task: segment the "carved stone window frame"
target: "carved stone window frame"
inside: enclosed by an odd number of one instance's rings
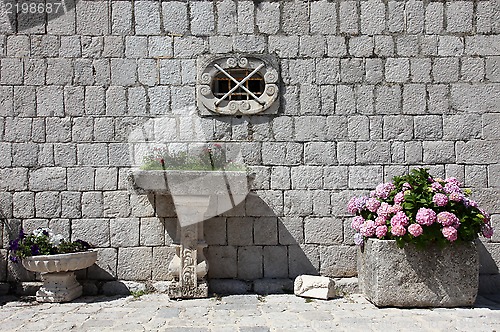
[[[199,114],[203,116],[226,115],[257,115],[273,114],[277,113],[279,108],[278,65],[276,58],[270,55],[244,54],[225,54],[223,55],[212,55],[198,58],[197,92],[197,103]],[[232,88],[222,96],[216,96],[214,90],[215,78],[222,75],[233,82]],[[244,83],[251,78],[255,79],[257,77],[263,78],[264,84],[263,92],[260,95],[255,93]],[[231,94],[236,91],[244,91],[248,97],[247,100],[231,100]],[[235,79],[231,73],[234,70],[241,72],[242,69],[248,71],[244,78]]]

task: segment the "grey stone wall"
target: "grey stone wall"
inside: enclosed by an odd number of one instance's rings
[[[28,230],[46,225],[74,239],[82,238],[99,247],[98,264],[79,275],[94,280],[168,280],[167,263],[173,254],[170,247],[176,215],[168,198],[137,196],[128,190],[125,178],[130,168],[127,141],[128,133],[149,120],[180,111],[195,104],[196,58],[203,54],[239,52],[277,54],[280,64],[282,105],[277,115],[268,116],[204,118],[210,141],[239,142],[244,158],[256,174],[254,189],[245,202],[234,209],[205,223],[210,268],[209,277],[254,280],[265,278],[292,278],[305,272],[339,277],[356,275],[355,250],[345,205],[350,197],[417,166],[428,166],[436,176],[455,176],[476,192],[476,197],[491,214],[500,235],[500,1],[480,1],[314,1],[66,1],[67,11],[64,15],[5,15],[0,2],[0,209],[5,222],[0,247],[6,249],[8,240],[21,226]],[[498,234],[482,248],[482,273],[497,274],[500,261],[500,238]],[[32,280],[36,277],[5,261],[6,251],[2,249],[0,281]]]

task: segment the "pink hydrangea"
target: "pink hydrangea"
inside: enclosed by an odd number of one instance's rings
[[[384,237],[387,233],[388,229],[387,226],[383,225],[379,226],[377,226],[375,233],[375,234],[379,239]]]
[[[484,237],[489,238],[493,237],[494,231],[490,224],[485,224],[481,226],[481,230]]]
[[[449,199],[452,201],[459,202],[463,200],[464,199],[464,195],[460,193],[456,192],[453,192],[449,194]]]
[[[391,227],[391,233],[395,236],[404,236],[406,234],[406,230],[404,226],[400,225],[395,225]]]
[[[386,225],[387,217],[383,216],[377,216],[375,220],[375,224],[378,226]]]
[[[433,224],[436,220],[436,214],[434,210],[427,208],[420,208],[417,212],[416,216],[416,220],[418,224],[424,225],[428,226]]]
[[[441,191],[443,190],[443,186],[438,182],[433,182],[431,185],[431,187],[432,191],[436,192],[437,191]]]
[[[449,226],[447,227],[443,227],[441,231],[442,231],[443,236],[449,241],[452,242],[458,239],[458,234],[457,230],[453,227]]]
[[[356,203],[357,197],[352,197],[349,201],[347,207],[347,211],[351,214],[356,214],[358,212]]]
[[[366,220],[364,224],[362,225],[360,229],[360,233],[365,237],[370,237],[374,235],[376,230],[376,228],[375,224],[373,220]]]
[[[380,206],[381,203],[380,202],[378,199],[372,197],[368,199],[366,203],[366,208],[371,212],[376,212]]]
[[[455,184],[456,186],[460,186],[461,184],[458,180],[457,178],[453,177],[449,177],[445,179],[445,182],[448,183]]]
[[[404,192],[399,192],[395,195],[394,199],[394,203],[399,205],[404,202],[404,194],[405,196]]]
[[[438,206],[443,207],[441,206],[446,206],[448,202],[448,197],[444,194],[438,193],[433,196],[433,202]]]
[[[391,219],[391,226],[407,226],[409,223],[409,219],[403,211],[399,211],[401,212],[397,212]]]
[[[351,223],[351,227],[357,231],[360,231],[361,226],[364,224],[365,220],[362,216],[358,216],[354,217]]]
[[[453,183],[446,183],[444,187],[444,192],[448,194],[455,192],[458,193],[462,193],[462,191],[459,186]]]
[[[392,214],[396,214],[398,212],[402,211],[403,209],[404,208],[400,205],[396,205],[398,204],[395,205],[390,207],[389,212]]]
[[[384,199],[388,198],[389,195],[391,191],[395,189],[395,187],[393,183],[391,182],[387,182],[389,183],[382,183],[378,185],[377,186],[375,190],[375,196],[379,198]]]
[[[408,227],[408,231],[412,236],[417,237],[419,236],[423,233],[423,229],[421,225],[417,224],[412,224]]]
[[[380,206],[377,210],[377,215],[380,216],[384,217],[388,217],[391,212],[390,211],[391,206],[387,203],[386,202],[382,202]]]
[[[455,214],[451,213],[452,212],[442,211],[444,212],[440,212],[437,216],[437,222],[446,227],[452,226],[453,227],[457,229],[460,223],[458,218],[457,218]]]
[[[412,187],[409,183],[405,182],[402,187],[403,192],[404,191],[412,189]]]

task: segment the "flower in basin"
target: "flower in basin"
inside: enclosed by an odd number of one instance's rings
[[[387,217],[390,215],[390,210],[391,206],[387,203],[386,202],[382,202],[376,212],[378,216]]]
[[[402,226],[406,227],[409,223],[409,219],[403,211],[399,211],[392,217],[390,222],[391,224],[391,226]]]
[[[20,259],[30,256],[60,254],[86,251],[90,249],[91,245],[84,241],[78,240],[72,242],[65,240],[61,234],[56,234],[51,230],[47,228],[40,228],[35,230],[30,234],[25,234],[22,228],[17,239],[9,241],[10,259],[13,262],[19,262]]]
[[[391,233],[395,236],[404,236],[406,234],[406,230],[404,226],[400,225],[396,225],[391,227]]]
[[[457,192],[453,192],[449,194],[449,199],[452,201],[459,202],[463,200],[464,199],[464,195],[461,193]]]
[[[351,227],[357,231],[360,231],[361,226],[364,224],[365,220],[364,218],[360,216],[355,216],[357,217],[354,217],[351,223]]]
[[[382,183],[377,186],[375,190],[375,196],[382,199],[385,199],[390,195],[391,191],[395,189],[395,187],[393,183],[391,182],[387,182],[389,183]]]
[[[394,203],[399,205],[404,202],[404,197],[405,193],[403,192],[398,192],[394,198]]]
[[[449,241],[451,242],[456,241],[458,237],[458,233],[456,228],[449,226],[442,228],[442,233],[445,238]]]
[[[446,227],[449,226],[454,226],[458,227],[459,223],[460,223],[458,218],[457,218],[455,214],[451,213],[452,212],[442,211],[444,212],[440,212],[437,216],[437,222]]]
[[[371,197],[367,200],[366,204],[366,208],[371,212],[376,212],[380,206],[380,201],[373,197]]]
[[[437,216],[433,209],[427,208],[420,208],[417,213],[416,215],[416,219],[417,223],[428,226],[432,225],[436,220]]]
[[[471,190],[461,188],[461,184],[456,178],[450,177],[445,180],[431,176],[426,169],[414,169],[408,174],[394,177],[392,181],[379,184],[374,190],[370,192],[370,197],[362,196],[351,199],[348,210],[358,218],[352,221],[352,226],[357,232],[357,243],[362,244],[367,238],[378,238],[384,240],[395,239],[399,246],[403,247],[405,243],[413,243],[418,246],[423,247],[433,244],[447,245],[452,242],[471,242],[481,235],[488,238],[492,237],[493,231],[489,214],[480,208],[477,202],[469,198]]]
[[[376,226],[373,220],[366,220],[362,226],[360,228],[360,233],[365,237],[369,237],[374,235],[376,230]]]
[[[431,190],[435,192],[438,192],[443,190],[443,185],[442,187],[441,183],[437,182],[433,182],[431,185]]]
[[[382,237],[386,236],[388,229],[386,225],[376,226],[375,234],[377,238],[384,238]]]
[[[423,233],[423,229],[421,225],[417,224],[412,224],[408,227],[408,231],[412,236],[417,237],[419,236]]]
[[[448,203],[448,197],[444,194],[438,193],[434,195],[432,200],[437,206],[442,207],[447,205]]]

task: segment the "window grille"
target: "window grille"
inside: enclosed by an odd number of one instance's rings
[[[197,87],[197,104],[201,115],[248,115],[260,113],[267,114],[276,113],[279,107],[278,88],[277,83],[278,77],[276,60],[267,56],[213,56],[199,60],[201,64],[198,74]]]

